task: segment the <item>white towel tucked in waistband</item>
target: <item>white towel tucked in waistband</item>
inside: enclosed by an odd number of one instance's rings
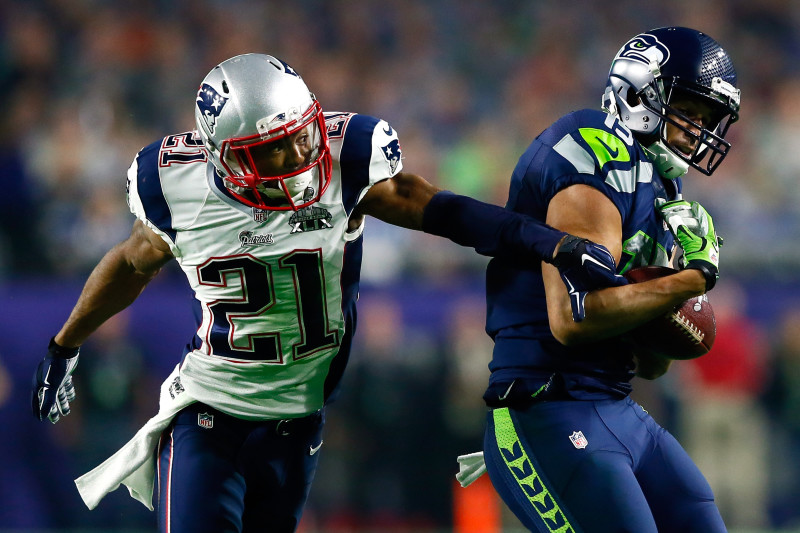
[[[158,413],[145,424],[128,443],[102,464],[75,480],[79,492],[88,509],[94,509],[105,495],[117,489],[121,483],[126,485],[132,498],[136,499],[153,511],[152,501],[155,475],[156,451],[161,434],[168,426],[177,413],[196,401],[180,385],[179,364],[161,386]]]
[[[458,480],[462,487],[467,487],[475,481],[486,472],[485,460],[483,451],[458,456],[457,460],[459,464],[459,471],[456,475],[456,479]]]

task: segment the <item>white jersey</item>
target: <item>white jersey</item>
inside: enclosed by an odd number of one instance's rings
[[[265,211],[251,208],[233,199],[209,162],[196,131],[169,136],[141,150],[128,171],[128,202],[132,213],[165,240],[184,272],[194,292],[198,328],[186,351],[175,386],[184,388],[192,397],[231,415],[251,419],[278,419],[304,416],[320,409],[336,388],[347,361],[355,319],[355,307],[360,273],[362,229],[348,233],[348,216],[371,185],[395,175],[402,169],[398,136],[387,123],[371,117],[349,113],[325,113],[333,160],[332,181],[319,202],[298,211]]]

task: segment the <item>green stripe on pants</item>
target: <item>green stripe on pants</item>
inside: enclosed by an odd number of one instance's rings
[[[550,533],[574,533],[574,529],[571,525],[539,475],[522,445],[515,428],[508,408],[497,408],[493,412],[495,436],[499,449],[507,467],[514,477]]]

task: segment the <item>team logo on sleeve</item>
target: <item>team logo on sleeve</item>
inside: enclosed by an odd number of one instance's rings
[[[669,49],[654,36],[649,34],[642,34],[633,38],[621,48],[617,55],[617,58],[625,58],[644,63],[648,65],[654,61],[659,65],[663,65],[669,60],[670,54]]]
[[[220,95],[213,87],[208,84],[202,84],[197,95],[196,104],[200,110],[205,122],[207,125],[211,134],[214,134],[217,119],[229,99]]]
[[[381,148],[383,154],[390,167],[391,173],[394,174],[399,164],[401,157],[401,149],[398,139],[394,139]]]

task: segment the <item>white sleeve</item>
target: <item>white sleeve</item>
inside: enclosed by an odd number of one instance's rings
[[[379,119],[372,133],[372,149],[369,167],[369,184],[361,190],[358,199],[360,201],[372,185],[396,175],[402,171],[402,153],[397,132],[384,120]]]

